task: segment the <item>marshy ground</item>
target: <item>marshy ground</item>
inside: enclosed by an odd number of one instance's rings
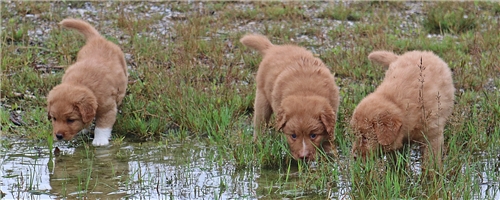
[[[432,198],[455,199],[500,199],[500,34],[500,3],[496,2],[112,2],[33,2],[1,1],[1,102],[0,107],[1,141],[0,194],[7,199],[81,198],[182,199],[256,199],[298,198],[313,199],[423,199]],[[452,69],[456,91],[454,111],[445,129],[445,145],[444,170],[435,179],[427,180],[420,170],[420,154],[412,148],[405,149],[397,156],[406,162],[405,170],[394,170],[380,159],[373,159],[364,164],[354,160],[349,153],[353,139],[347,126],[355,106],[382,81],[386,69],[368,61],[367,56],[371,51],[380,49],[401,53],[412,50],[430,50],[440,56]],[[238,43],[245,33],[260,33],[269,37],[274,44],[294,43],[303,46],[322,59],[335,75],[341,98],[336,131],[338,158],[323,157],[315,163],[293,162],[281,134],[271,134],[255,144],[251,142],[253,130],[251,122],[255,92],[254,76],[262,56]],[[130,73],[128,90],[113,130],[112,147],[93,147],[85,136],[70,142],[51,143],[51,128],[46,112],[46,96],[51,88],[60,82],[65,67],[74,62],[78,51],[84,43],[84,38],[76,32],[61,28],[56,24],[66,17],[83,18],[93,25],[103,36],[121,46],[126,56]],[[56,146],[61,152],[53,153]]]

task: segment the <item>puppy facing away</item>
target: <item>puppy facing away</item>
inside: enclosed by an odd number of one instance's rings
[[[380,148],[385,152],[392,152],[401,148],[406,143],[419,143],[425,164],[441,166],[441,162],[443,139],[443,132],[446,121],[452,113],[455,89],[453,85],[452,74],[446,63],[433,53],[425,51],[413,51],[400,55],[385,51],[374,51],[367,57],[371,60],[388,67],[383,81],[374,92],[363,99],[354,110],[350,124],[356,139],[351,152],[359,156],[364,157]]]
[[[284,132],[294,159],[314,160],[316,154],[316,148],[323,148],[328,154],[333,150],[334,132],[339,102],[339,90],[335,83],[334,77],[320,59],[314,57],[312,53],[301,47],[293,45],[273,45],[265,36],[254,34],[245,36],[239,41],[246,46],[259,51],[263,56],[256,75],[256,82],[257,86],[254,107],[254,141],[269,123],[272,113],[276,114],[276,128]]]
[[[86,22],[78,19],[65,19],[59,23],[64,27],[74,29],[83,34],[86,39],[86,43],[78,53],[76,62],[67,68],[62,79],[62,83],[53,88],[49,93],[47,98],[48,104],[47,108],[48,112],[48,117],[52,122],[54,137],[58,140],[71,140],[81,129],[88,128],[95,117],[96,126],[92,145],[97,146],[108,145],[113,125],[116,119],[117,109],[125,95],[128,81],[128,76],[126,62],[123,53],[119,47],[113,43],[108,41],[98,33],[96,29]]]

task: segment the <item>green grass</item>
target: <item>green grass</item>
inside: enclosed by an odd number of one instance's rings
[[[144,141],[155,140],[159,149],[174,143],[200,142],[212,147],[209,158],[216,164],[232,163],[239,170],[253,170],[256,166],[261,170],[272,171],[286,176],[265,175],[271,179],[265,189],[259,188],[259,194],[267,198],[297,197],[301,195],[312,197],[312,190],[320,197],[366,199],[478,198],[482,171],[492,180],[500,180],[500,175],[493,164],[484,162],[487,157],[494,161],[500,139],[500,72],[498,51],[500,3],[494,2],[425,2],[411,3],[419,11],[407,13],[411,5],[401,2],[343,2],[329,3],[307,2],[207,2],[190,4],[185,2],[110,2],[104,11],[89,16],[100,19],[92,22],[105,37],[121,46],[127,57],[130,72],[128,90],[113,130],[113,143],[118,146],[124,140]],[[380,84],[386,69],[368,62],[367,55],[377,49],[391,50],[398,53],[414,50],[428,50],[434,52],[447,62],[453,72],[454,84],[457,89],[454,111],[445,129],[445,143],[444,172],[434,180],[427,180],[416,170],[393,170],[391,164],[380,162],[380,158],[372,158],[365,164],[351,159],[350,150],[353,139],[347,126],[355,106]],[[274,131],[252,144],[252,119],[255,90],[255,74],[262,56],[239,43],[239,39],[248,32],[264,33],[275,44],[293,43],[306,47],[320,57],[336,76],[342,98],[338,116],[336,135],[340,159],[325,158],[315,167],[292,161],[285,141],[279,133]],[[84,43],[83,35],[57,27],[57,23],[67,16],[79,17],[80,14],[68,14],[66,7],[85,8],[85,3],[65,2],[16,2],[10,5],[2,4],[1,67],[0,119],[2,135],[12,138],[26,138],[49,146],[53,143],[47,138],[52,128],[46,116],[46,94],[60,82],[65,67],[74,62],[78,51]],[[419,162],[410,159],[411,149],[405,149],[398,157],[406,167],[415,165]],[[94,186],[89,173],[78,174],[81,180],[80,189],[88,190]],[[31,34],[44,19],[51,28],[43,36]],[[17,126],[8,119],[12,111],[20,112],[25,125]],[[133,153],[121,149],[116,154],[117,159],[124,161]],[[174,13],[172,17],[154,10],[154,6],[171,9]],[[339,192],[340,182],[350,183],[347,192]],[[227,187],[227,180],[221,179],[219,185],[222,190]],[[99,11],[104,2],[90,2]],[[29,19],[26,14],[40,15],[38,20]],[[282,195],[285,190],[295,191],[297,195]],[[77,142],[77,148],[90,144]],[[85,170],[93,170],[91,165],[85,165]],[[9,147],[8,143],[2,140],[2,146]],[[152,181],[142,180],[145,185]]]
[[[337,20],[348,21],[359,21],[362,17],[361,12],[365,11],[364,10],[361,6],[363,5],[359,4],[355,6],[347,6],[346,7],[345,2],[337,2],[339,3],[334,3],[325,9],[316,16],[319,18],[329,18]]]
[[[431,33],[437,34],[448,33],[463,33],[474,29],[478,24],[477,15],[475,5],[470,4],[466,6],[456,3],[438,3],[437,5],[429,6],[428,8],[427,15],[423,22],[424,28]]]

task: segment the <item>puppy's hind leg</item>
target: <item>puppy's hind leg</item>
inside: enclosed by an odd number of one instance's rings
[[[107,112],[96,116],[96,127],[94,133],[94,139],[92,143],[95,146],[104,146],[109,144],[109,140],[111,137],[111,133],[114,122],[115,124],[116,118],[117,110],[115,105],[114,109],[110,110]]]
[[[270,104],[265,96],[262,92],[258,91],[257,90],[256,94],[254,106],[254,132],[253,139],[255,142],[259,134],[263,132],[267,126],[269,122],[270,117],[272,113],[272,109]]]
[[[425,144],[421,144],[421,145],[420,149],[423,157],[422,162],[423,172],[427,172],[429,176],[435,174],[431,172],[435,172],[439,173],[442,172],[442,158],[444,138],[441,130],[440,134],[438,134],[434,137],[433,138],[429,138],[429,141]],[[431,130],[437,132],[439,131],[437,130]],[[433,171],[428,170],[433,168]]]

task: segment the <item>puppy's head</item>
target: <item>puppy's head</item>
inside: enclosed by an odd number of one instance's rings
[[[297,160],[314,160],[316,155],[316,150],[321,147],[323,142],[333,141],[334,137],[334,130],[336,119],[336,114],[326,99],[314,97],[288,97],[282,101],[281,105],[276,115],[276,128],[283,131],[286,136],[293,157]]]
[[[89,89],[72,85],[60,84],[52,89],[47,97],[48,103],[47,109],[48,113],[48,119],[52,122],[54,138],[58,140],[70,140],[82,129],[90,124],[95,116],[97,107],[97,99]]]
[[[364,112],[356,109],[350,122],[351,130],[355,137],[355,142],[353,143],[352,152],[354,158],[360,157],[363,159],[375,152],[381,147],[385,147],[384,151],[388,151],[391,145],[397,138],[401,128],[401,118],[387,111],[378,112],[371,110]]]

